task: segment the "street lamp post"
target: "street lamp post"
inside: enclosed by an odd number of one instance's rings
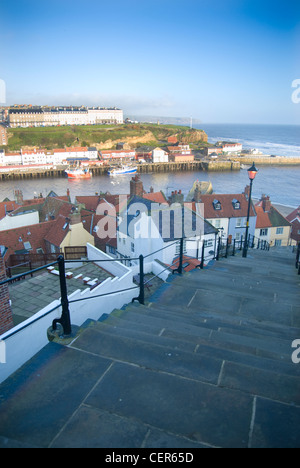
[[[246,230],[244,245],[243,253],[243,257],[246,258],[247,257],[248,243],[249,227],[250,209],[251,205],[252,187],[253,181],[255,178],[258,171],[255,166],[254,161],[252,165],[248,170],[248,175],[250,182],[250,187],[248,205],[247,219]]]

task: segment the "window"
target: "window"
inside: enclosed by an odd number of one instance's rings
[[[280,235],[283,234],[283,227],[280,227],[276,229],[276,234]]]
[[[242,227],[242,218],[237,218],[236,225],[237,229],[239,227]]]
[[[241,234],[240,233],[236,233],[235,235],[235,239],[236,241],[240,241],[241,239]]]
[[[267,236],[268,232],[268,229],[266,228],[264,229],[260,229],[260,236]]]
[[[240,202],[236,199],[233,199],[232,201],[233,207],[236,211],[237,210],[241,208],[240,206]]]
[[[30,242],[24,242],[24,248],[27,250],[32,250],[32,248]]]
[[[278,239],[275,240],[275,245],[276,247],[280,247],[282,243],[282,241]]]
[[[131,252],[135,253],[133,252],[135,252],[135,247],[134,243],[131,243]]]
[[[44,254],[44,250],[41,248],[37,248],[36,250],[37,254]]]
[[[217,210],[221,210],[221,204],[219,200],[215,199],[213,202],[214,209]]]
[[[219,219],[215,221],[215,226],[216,228],[220,228],[221,224],[221,222]]]

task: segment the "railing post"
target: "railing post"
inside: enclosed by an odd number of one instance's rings
[[[176,271],[177,272],[181,275],[183,272],[183,258],[184,242],[184,238],[181,238],[180,241],[180,250],[179,267],[177,269],[173,270],[173,275]]]
[[[295,267],[298,268],[299,266],[300,250],[300,244],[299,244],[297,249],[296,258],[296,262]]]
[[[228,252],[229,244],[229,240],[228,237],[226,243],[225,258],[228,258]]]
[[[200,269],[204,269],[204,265],[205,249],[205,243],[203,239],[202,248],[202,254],[201,258]]]
[[[234,239],[233,245],[233,249],[232,256],[235,256],[236,240]]]
[[[217,251],[216,260],[219,261],[220,249],[221,239],[219,236],[218,240]]]
[[[66,278],[65,273],[65,263],[63,255],[59,255],[59,257],[57,258],[59,270],[60,287],[61,293],[61,298],[62,314],[60,319],[54,319],[52,325],[53,330],[56,330],[57,326],[57,323],[59,323],[63,326],[64,335],[71,335],[72,331],[71,326],[70,316],[69,305],[67,290]]]
[[[145,294],[144,275],[144,257],[145,256],[141,255],[139,257],[139,274],[140,288],[140,292],[138,297],[132,299],[132,302],[136,301],[140,301],[138,302],[143,305],[145,304]]]

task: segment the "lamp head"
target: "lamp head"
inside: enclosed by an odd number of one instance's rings
[[[252,165],[248,170],[248,175],[249,179],[253,181],[255,178],[258,171],[258,170],[255,166],[255,165],[254,161]]]

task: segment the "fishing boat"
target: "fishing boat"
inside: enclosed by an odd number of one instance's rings
[[[131,166],[124,165],[115,167],[109,169],[108,174],[108,175],[113,176],[118,175],[129,174],[133,174],[137,172],[137,167],[135,166]]]
[[[78,167],[80,168],[72,168],[65,170],[66,173],[69,179],[87,179],[91,178],[92,174],[88,168],[82,168]]]

